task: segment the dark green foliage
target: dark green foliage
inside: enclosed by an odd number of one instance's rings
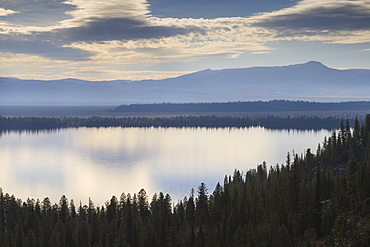
[[[80,205],[77,210],[72,199],[69,204],[66,197],[62,196],[58,204],[52,204],[48,198],[41,201],[28,199],[24,202],[0,191],[0,246],[132,246],[156,246],[161,247],[184,246],[217,247],[246,246],[370,246],[370,116],[367,116],[365,123],[361,125],[356,120],[354,129],[349,128],[349,124],[342,123],[339,131],[326,138],[314,155],[309,148],[302,156],[288,154],[286,164],[268,168],[264,163],[245,173],[235,170],[233,176],[226,176],[222,187],[219,182],[213,192],[209,192],[204,182],[199,186],[195,194],[193,189],[189,197],[172,204],[171,197],[162,193],[155,194],[150,202],[144,189],[134,196],[122,194],[119,199],[114,196],[102,207],[95,208],[90,199],[88,207]]]
[[[214,112],[263,112],[270,111],[268,112],[277,111],[334,111],[357,110],[366,110],[370,109],[370,101],[345,102],[331,103],[300,101],[278,100],[272,100],[270,101],[228,102],[226,103],[172,103],[150,104],[140,104],[122,105],[117,107],[112,111],[119,112],[173,112],[177,113]]]
[[[76,117],[6,117],[0,116],[0,133],[14,130],[31,131],[36,132],[42,130],[54,131],[61,128],[96,127],[204,127],[208,128],[227,127],[235,127],[239,128],[243,127],[260,126],[273,129],[313,129],[317,130],[324,129],[334,129],[338,127],[338,123],[344,118],[338,117],[297,116],[295,115],[287,116],[244,116],[240,117],[236,116],[193,116],[159,117],[88,117],[84,118]],[[351,122],[356,121],[353,118]]]

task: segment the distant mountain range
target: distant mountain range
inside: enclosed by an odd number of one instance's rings
[[[274,67],[256,67],[236,69],[206,70],[173,78],[157,80],[127,81],[123,80],[107,81],[89,81],[70,79],[44,81],[38,80],[23,80],[15,78],[0,77],[0,105],[115,105],[139,103],[155,103],[170,102],[174,103],[195,102],[225,102],[267,100],[279,99],[330,102],[370,100],[370,70],[353,69],[347,70],[331,69],[319,62],[312,61],[304,64]]]

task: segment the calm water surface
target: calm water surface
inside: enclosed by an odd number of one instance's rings
[[[24,200],[28,198],[42,199],[48,197],[56,204],[62,195],[79,203],[87,204],[89,196],[96,205],[102,205],[114,195],[119,197],[122,192],[134,194],[144,188],[151,199],[155,192],[169,193],[175,202],[190,194],[191,188],[196,189],[201,182],[205,182],[211,194],[218,181],[222,183],[225,175],[232,175],[235,168],[245,172],[266,160],[267,166],[285,163],[287,152],[303,153],[308,148],[316,150],[318,143],[322,143],[324,137],[332,134],[329,130],[313,131],[281,130],[270,130],[260,127],[251,128],[215,128],[211,129],[201,128],[91,128],[65,129],[49,132],[43,131],[36,133],[16,132],[2,133],[0,137],[0,186],[4,191]]]

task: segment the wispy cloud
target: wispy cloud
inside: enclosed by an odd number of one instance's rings
[[[8,9],[0,8],[0,16],[7,16],[12,15],[18,13],[19,13],[19,12]]]
[[[343,0],[303,0],[293,7],[268,13],[261,14],[258,26],[273,28],[300,30],[317,30],[321,31],[326,30],[336,31],[337,30],[341,31],[366,30],[370,29],[369,23],[370,21],[370,2],[362,0],[353,1]]]
[[[296,5],[292,7],[268,13],[264,13],[255,17],[256,21],[254,25],[275,31],[275,37],[285,39],[318,40],[329,41],[339,43],[357,43],[370,42],[370,1],[366,0],[359,0],[355,1],[347,0],[302,0]]]
[[[184,28],[164,26],[155,26],[149,25],[146,21],[138,20],[134,18],[124,18],[94,19],[92,18],[81,26],[68,28],[63,28],[54,30],[55,36],[62,36],[66,37],[66,41],[83,41],[92,42],[96,41],[127,40],[158,38],[186,34],[194,30]]]
[[[65,13],[74,9],[74,6],[67,5],[63,3],[66,0],[4,0],[0,0],[0,6],[4,8],[12,10],[16,12],[16,14],[11,15],[1,18],[1,20],[11,23],[14,25],[31,26],[45,27],[54,25],[60,21],[71,18]]]
[[[80,22],[80,21],[84,22],[92,18],[106,19],[107,18],[135,18],[142,19],[150,13],[149,9],[149,5],[146,0],[127,0],[123,1],[119,0],[112,0],[108,1],[102,0],[68,0],[63,3],[66,4],[76,6],[76,10],[67,13],[73,17],[73,21]]]
[[[68,0],[40,0],[36,1],[22,0],[0,0],[0,52],[38,56],[55,61],[70,60],[77,63],[73,70],[88,71],[87,66],[119,69],[120,65],[150,65],[180,61],[187,62],[218,58],[235,58],[246,52],[253,54],[266,54],[273,50],[271,46],[274,42],[295,40],[302,42],[318,41],[327,43],[352,44],[370,42],[370,0],[304,0],[297,2],[294,6],[270,12],[260,13],[250,17],[230,17],[210,19],[196,18],[163,18],[151,16],[149,3],[145,0]],[[36,18],[35,13],[40,17]]]
[[[0,52],[7,52],[11,51],[12,53],[29,54],[37,55],[48,58],[58,60],[84,61],[87,57],[92,55],[90,52],[78,49],[74,49],[69,47],[64,47],[53,45],[52,43],[44,41],[35,41],[37,40],[32,41],[28,40],[29,41],[16,40],[0,40]]]
[[[37,54],[53,59],[68,58],[69,53],[68,51],[74,49],[71,45],[76,42],[101,42],[118,40],[118,41],[155,39],[189,34],[187,33],[201,30],[196,27],[186,28],[168,25],[154,25],[148,20],[149,14],[148,5],[145,1],[129,0],[125,1],[117,0],[110,1],[88,0],[71,0],[62,4],[74,5],[74,10],[64,13],[71,17],[53,24],[45,27],[20,25],[9,22],[4,22],[0,23],[0,33],[7,35],[2,38],[4,43],[14,41],[15,43],[22,44],[22,48],[14,45],[3,46],[10,52],[18,53],[20,51],[25,54]],[[54,48],[54,52],[39,52],[38,44],[45,42],[49,51]],[[77,52],[81,57],[85,54],[85,59],[91,57],[92,53],[88,52]],[[76,56],[71,56],[71,60],[75,60]],[[58,56],[58,52],[64,52]]]

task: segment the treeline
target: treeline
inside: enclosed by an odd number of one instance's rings
[[[118,112],[174,112],[178,113],[187,112],[241,112],[260,112],[291,111],[334,111],[357,110],[370,110],[370,101],[338,102],[327,103],[319,102],[298,101],[280,100],[273,100],[271,101],[261,101],[239,102],[215,103],[172,103],[150,104],[139,104],[121,105],[115,108],[113,111]]]
[[[344,119],[337,117],[328,117],[322,118],[315,116],[244,116],[240,117],[226,116],[187,116],[165,117],[85,117],[4,117],[0,116],[0,131],[13,130],[28,130],[49,129],[87,127],[206,127],[210,128],[217,127],[244,127],[261,126],[266,128],[275,129],[333,129],[338,127],[338,123]],[[350,123],[352,127],[355,120],[351,118]],[[362,122],[363,118],[358,120]]]
[[[370,246],[370,114],[362,125],[356,120],[352,130],[347,122],[340,124],[339,130],[324,140],[315,153],[308,149],[305,154],[288,154],[286,163],[268,168],[264,163],[244,173],[235,169],[233,176],[225,176],[223,183],[217,185],[213,191],[209,191],[206,185],[202,183],[197,190],[178,202],[172,202],[170,195],[154,194],[150,201],[144,189],[133,195],[123,193],[118,199],[114,196],[102,207],[95,207],[91,200],[88,205],[77,205],[63,195],[58,203],[52,204],[48,198],[41,200],[28,199],[24,202],[3,192],[0,193],[0,246],[141,246],[156,246],[160,247],[179,246],[245,247],[256,246],[288,247],[297,246]]]

